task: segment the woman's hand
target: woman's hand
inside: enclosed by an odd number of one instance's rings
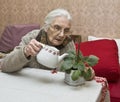
[[[95,75],[95,72],[93,68],[91,67],[86,67],[86,72],[89,68],[91,71],[91,77],[87,80],[91,80],[94,79]]]
[[[92,80],[95,76],[95,72],[93,68],[92,67],[90,68],[92,73],[90,80]]]
[[[24,53],[26,57],[33,56],[34,56],[39,52],[42,47],[41,43],[34,39],[33,39],[27,44],[29,45],[26,45],[24,49]]]

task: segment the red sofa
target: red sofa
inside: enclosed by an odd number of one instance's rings
[[[102,40],[97,40],[84,42],[80,43],[80,50],[82,51],[83,55],[88,55],[93,54],[99,57],[99,63],[95,66],[93,67],[95,71],[97,77],[98,76],[105,77],[107,80],[109,85],[110,97],[111,102],[120,102],[120,92],[119,94],[120,90],[120,69],[119,62],[118,58],[119,60],[118,51],[118,47],[115,41],[116,40],[100,39]],[[76,48],[78,49],[78,44],[76,44]]]
[[[110,94],[111,102],[120,102],[120,70],[118,58],[118,49],[115,41],[113,40],[108,40],[104,39],[104,40],[93,41],[81,42],[80,45],[80,50],[82,51],[83,55],[86,55],[93,54],[99,57],[100,58],[99,63],[95,66],[93,67],[97,76],[105,77],[108,81]],[[28,32],[34,29],[38,29],[40,28],[39,24],[30,24],[28,25],[10,25],[6,27],[4,31],[0,40],[0,52],[8,52],[12,50],[15,46],[19,44],[21,37],[25,35]],[[78,48],[78,44],[76,43],[75,42],[76,48]]]
[[[113,83],[111,82],[109,82],[109,86],[110,94],[111,102],[120,102],[120,77],[118,81]]]

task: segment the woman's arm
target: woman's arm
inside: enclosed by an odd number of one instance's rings
[[[4,57],[1,61],[1,70],[4,72],[12,72],[17,71],[23,68],[23,66],[24,66],[31,60],[26,57],[27,55],[26,56],[27,51],[25,54],[25,48],[29,43],[30,41],[36,37],[39,32],[39,30],[35,30],[28,33],[28,34],[23,37],[21,42],[20,42],[19,46],[16,46],[13,51],[12,51]]]

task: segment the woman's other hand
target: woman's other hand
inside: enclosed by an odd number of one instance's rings
[[[91,71],[91,77],[87,80],[91,80],[94,79],[95,75],[95,72],[93,68],[91,67],[86,67],[86,71],[88,71],[89,68]]]

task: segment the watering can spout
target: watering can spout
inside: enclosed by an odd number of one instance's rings
[[[60,57],[59,55],[58,62],[61,62],[68,54],[69,53],[66,53],[62,54]]]

